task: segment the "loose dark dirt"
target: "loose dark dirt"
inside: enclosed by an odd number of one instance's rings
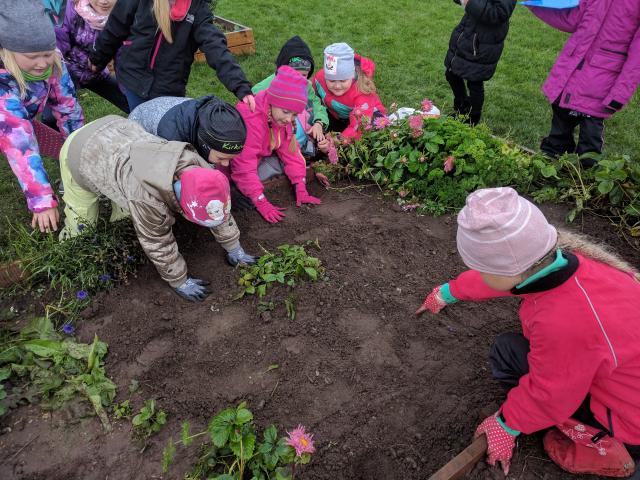
[[[151,265],[142,266],[137,279],[95,299],[79,329],[79,339],[89,343],[95,333],[110,345],[106,369],[119,387],[118,402],[127,398],[130,380],[139,380],[142,392],[130,396],[136,412],[148,397],[169,413],[169,423],[143,450],[131,439],[129,421],[114,421],[113,433],[104,433],[98,420],[81,403],[47,414],[36,406],[20,408],[0,420],[5,433],[0,436],[0,479],[61,480],[181,478],[195,456],[179,454],[171,475],[161,476],[160,455],[169,436],[178,436],[181,421],[189,420],[196,429],[204,426],[215,412],[246,399],[261,427],[273,423],[289,430],[301,422],[313,432],[318,449],[311,464],[299,472],[302,479],[425,479],[468,445],[478,422],[497,408],[505,395],[488,370],[487,354],[492,341],[499,333],[519,330],[516,300],[458,304],[435,316],[414,317],[413,313],[429,290],[464,269],[455,248],[455,217],[434,218],[405,213],[374,189],[321,192],[316,183],[310,189],[323,197],[321,207],[297,209],[287,188],[269,196],[274,203],[288,207],[286,220],[272,227],[251,211],[236,214],[245,248],[249,251],[318,239],[321,249],[307,249],[325,264],[329,281],[297,285],[292,291],[298,309],[295,321],[288,319],[283,301],[292,293],[282,286],[271,290],[266,299],[276,303],[275,311],[258,314],[257,299],[230,300],[238,292],[236,271],[226,265],[222,251],[207,231],[182,222],[178,227],[178,242],[194,277],[211,279],[215,292],[202,304],[185,303],[165,286]],[[520,438],[509,479],[576,479],[560,470],[543,453],[540,434]],[[630,251],[603,220],[589,217],[584,223],[585,231],[614,244],[629,261],[640,264],[638,252]],[[481,462],[470,476],[476,479],[504,478],[502,473]],[[544,210],[557,223],[561,223],[566,209],[554,206]],[[278,364],[280,368],[267,372],[270,364]]]

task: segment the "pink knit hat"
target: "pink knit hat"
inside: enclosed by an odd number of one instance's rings
[[[202,168],[198,167],[185,170],[180,176],[181,192],[179,201],[185,217],[192,222],[210,228],[219,225],[228,219],[231,206],[229,182],[224,174],[217,170],[210,168]]]
[[[291,67],[285,65],[278,68],[276,75],[267,90],[268,103],[274,106],[297,113],[301,113],[305,108],[307,104],[307,100],[308,80]]]
[[[464,262],[470,268],[485,273],[507,276],[514,276],[523,273],[544,256],[553,248],[557,240],[557,230],[549,224],[541,211],[529,201],[519,195],[514,189],[507,187],[482,189],[472,192],[467,198],[465,206],[458,215],[457,248]]]

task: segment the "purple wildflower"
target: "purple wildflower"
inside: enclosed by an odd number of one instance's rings
[[[65,334],[70,335],[71,335],[75,332],[75,328],[72,324],[68,323],[67,323],[62,326],[62,330]]]
[[[76,298],[81,301],[87,299],[89,296],[88,292],[84,290],[81,290],[76,293]]]
[[[104,283],[109,282],[112,278],[110,274],[103,274],[99,276],[99,281]]]

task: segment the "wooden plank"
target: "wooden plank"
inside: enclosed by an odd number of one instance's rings
[[[254,43],[253,31],[249,30],[239,31],[229,32],[225,33],[226,38],[228,47],[239,45],[249,44]]]
[[[478,461],[482,459],[486,453],[487,447],[487,443],[486,436],[483,434],[477,438],[465,449],[430,477],[429,480],[456,480],[462,478],[470,472]]]
[[[235,55],[251,55],[256,53],[256,49],[255,44],[247,44],[243,45],[239,45],[232,47],[228,49]]]

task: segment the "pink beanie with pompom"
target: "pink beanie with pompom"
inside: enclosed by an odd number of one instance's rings
[[[557,241],[557,231],[546,219],[541,211],[529,201],[519,195],[514,189],[507,187],[476,190],[467,197],[465,206],[458,215],[457,248],[464,262],[469,268],[485,273],[506,276],[515,276],[525,272],[552,249]]]
[[[268,104],[299,114],[304,110],[307,104],[308,80],[291,67],[285,65],[278,68],[277,72],[275,77],[267,89]]]

